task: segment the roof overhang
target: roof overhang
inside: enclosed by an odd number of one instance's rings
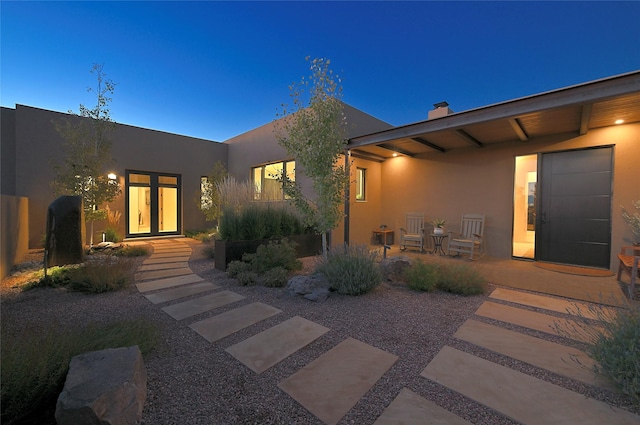
[[[629,73],[483,107],[448,115],[350,139],[348,145],[354,156],[380,161],[397,155],[416,156],[430,152],[446,153],[452,150],[471,147],[479,148],[498,143],[524,143],[537,138],[561,134],[582,135],[593,129],[615,125],[616,120],[623,119],[626,124],[640,122],[640,70]]]

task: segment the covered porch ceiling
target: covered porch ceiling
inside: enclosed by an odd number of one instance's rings
[[[399,154],[412,157],[435,152],[443,155],[453,150],[471,147],[480,149],[491,144],[504,143],[524,143],[542,137],[563,134],[583,135],[594,129],[615,125],[617,120],[624,120],[624,124],[640,122],[640,70],[630,73],[552,91],[445,116],[350,139],[348,145],[353,156],[380,162]]]

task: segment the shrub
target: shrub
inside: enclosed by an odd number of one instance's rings
[[[233,261],[228,264],[227,269],[228,276],[237,278],[242,285],[248,285],[263,284],[269,287],[281,287],[286,285],[288,272],[292,270],[296,270],[302,267],[301,261],[296,258],[294,244],[285,239],[280,241],[270,241],[268,245],[263,245],[259,246],[256,253],[247,253],[243,254],[242,261]]]
[[[109,226],[104,229],[105,240],[109,242],[120,242],[122,239],[121,235],[119,234],[115,228]]]
[[[271,269],[264,273],[261,280],[264,286],[269,287],[283,287],[287,284],[288,278],[288,272],[286,268],[280,267],[276,267]]]
[[[258,275],[256,272],[249,270],[245,271],[242,271],[237,274],[236,277],[240,284],[244,286],[252,286],[257,284],[259,280]]]
[[[231,261],[227,266],[227,273],[229,277],[233,278],[237,277],[239,273],[250,271],[252,267],[249,262],[241,261]]]
[[[67,286],[71,290],[83,292],[100,293],[113,291],[121,289],[133,282],[136,265],[132,259],[128,258],[119,258],[115,256],[107,256],[103,259],[90,261],[86,262],[84,266],[74,270],[71,277],[71,280]]]
[[[479,295],[485,293],[486,289],[486,279],[474,268],[467,264],[449,264],[445,263],[440,266],[439,280],[438,281],[437,288],[443,291],[461,295]]]
[[[246,206],[241,210],[237,210],[230,208],[224,209],[220,219],[219,232],[220,238],[227,241],[240,240],[252,240],[276,238],[302,234],[304,230],[300,217],[283,207],[273,207],[268,204],[259,204],[255,203]]]
[[[88,261],[81,265],[73,265],[58,267],[54,267],[48,270],[48,276],[40,278],[40,280],[32,284],[25,287],[25,289],[29,289],[35,286],[45,286],[58,287],[63,286],[75,291],[94,293],[100,293],[118,290],[123,288],[133,282],[136,265],[135,260],[128,258],[124,258],[108,255],[101,258]]]
[[[116,251],[116,255],[127,257],[134,257],[145,256],[149,254],[149,250],[146,246],[138,245],[125,245],[121,250]]]
[[[410,267],[405,270],[405,278],[408,284],[408,287],[414,290],[425,291],[430,292],[436,290],[440,276],[439,265],[431,263],[427,264],[423,263],[422,260],[418,259]]]
[[[208,258],[213,259],[215,258],[215,243],[211,243],[213,244],[207,244],[207,246],[205,246],[203,251],[204,255]]]
[[[185,231],[185,236],[193,239],[198,240],[204,243],[207,243],[213,241],[215,237],[216,231],[215,229],[209,229],[205,230],[189,230]]]
[[[220,219],[219,228],[219,233],[222,240],[242,240],[242,233],[239,214],[234,210],[230,208],[225,208]]]
[[[242,211],[240,218],[242,233],[242,239],[247,240],[259,240],[264,239],[267,235],[265,221],[261,209],[256,205],[250,205]]]
[[[418,259],[405,272],[405,277],[408,283],[409,288],[421,291],[430,291],[439,290],[453,293],[461,295],[478,295],[486,292],[486,282],[483,276],[475,269],[469,265],[465,264],[433,263],[424,263]]]
[[[604,332],[597,335],[594,342],[589,351],[591,356],[600,364],[596,366],[596,372],[605,375],[618,384],[622,391],[632,399],[635,404],[640,405],[640,307],[636,305],[617,312],[610,317],[603,321]]]
[[[382,275],[377,263],[378,251],[371,251],[366,246],[356,245],[334,249],[329,252],[326,258],[321,261],[316,268],[316,272],[323,273],[331,284],[334,289],[339,293],[349,295],[358,295],[366,293],[378,286],[382,281]]]
[[[8,336],[3,328],[1,351],[2,362],[1,375],[2,386],[0,386],[2,410],[1,420],[2,424],[23,423],[52,423],[58,395],[62,390],[71,358],[81,353],[109,348],[138,345],[145,356],[158,344],[160,332],[158,326],[145,320],[136,320],[99,326],[92,324],[81,330],[64,328],[51,324],[45,329],[30,329],[17,335]]]
[[[280,267],[288,271],[297,270],[302,269],[302,262],[296,256],[295,243],[284,239],[280,241],[271,241],[266,245],[259,246],[255,254],[251,259],[254,266],[255,271],[259,273],[263,273],[272,269]],[[246,259],[244,255],[242,260]]]

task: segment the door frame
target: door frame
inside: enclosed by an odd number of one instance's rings
[[[179,174],[171,173],[146,171],[130,169],[125,169],[125,188],[124,192],[125,196],[125,232],[126,238],[134,238],[178,235],[182,234],[182,176]],[[150,188],[150,231],[147,233],[130,233],[130,213],[129,209],[130,205],[129,192],[129,187],[139,187],[142,185],[136,184],[130,184],[130,174],[150,175],[150,183],[148,187]],[[158,192],[160,187],[175,187],[177,190],[176,215],[177,224],[176,231],[159,231],[159,205]],[[176,178],[177,185],[168,185],[163,183],[159,183],[159,177],[167,177]]]

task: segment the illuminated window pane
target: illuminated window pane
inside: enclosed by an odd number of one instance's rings
[[[254,199],[259,200],[273,200],[284,199],[283,185],[282,178],[285,174],[290,181],[295,181],[295,161],[288,161],[269,164],[252,168],[252,182],[254,186]]]
[[[158,183],[164,185],[177,185],[178,181],[177,177],[171,176],[159,176],[158,179]]]
[[[143,184],[150,185],[150,175],[136,174],[129,174],[129,181],[130,183]]]
[[[356,200],[363,201],[366,199],[366,169],[360,168],[356,168]]]
[[[262,183],[262,178],[263,168],[265,167],[257,167],[253,169],[253,175],[254,195],[254,199],[257,200],[261,199],[263,186]]]
[[[178,203],[177,192],[177,188],[159,187],[158,190],[158,204],[159,209],[158,213],[159,223],[159,232],[176,232],[178,227],[177,214],[177,207]]]
[[[205,210],[211,207],[212,203],[212,195],[211,191],[213,188],[213,186],[206,176],[202,176],[201,179],[201,209]]]

